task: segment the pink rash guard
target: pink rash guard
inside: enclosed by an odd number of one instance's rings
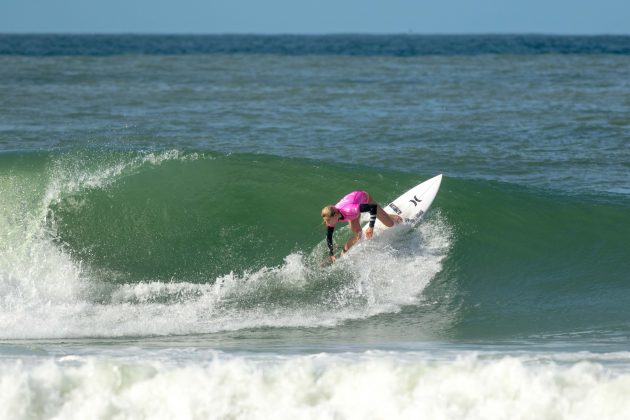
[[[343,217],[339,222],[348,222],[360,216],[360,205],[368,203],[368,193],[364,191],[355,191],[348,194],[341,199],[334,207],[339,210]]]

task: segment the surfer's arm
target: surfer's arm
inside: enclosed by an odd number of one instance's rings
[[[326,241],[329,251],[329,256],[334,256],[333,235],[334,230],[334,226],[328,226],[327,229]]]
[[[328,262],[335,263],[336,259],[334,254],[333,239],[334,226],[328,226],[327,229],[326,241],[329,251],[329,255],[320,265],[320,267],[324,267]]]
[[[359,209],[361,213],[365,212],[369,212],[370,216],[369,227],[373,228],[374,227],[377,216],[377,211],[378,207],[377,204],[367,203],[363,204],[360,204]]]

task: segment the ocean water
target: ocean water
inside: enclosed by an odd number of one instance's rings
[[[0,35],[0,419],[298,419],[630,419],[630,100],[630,37],[480,36],[255,36]],[[326,251],[319,210],[351,190],[364,189],[383,205],[418,183],[441,172],[445,179],[430,211],[419,224],[396,227],[357,247],[332,267],[319,268]],[[350,235],[347,228],[335,233],[338,246]]]

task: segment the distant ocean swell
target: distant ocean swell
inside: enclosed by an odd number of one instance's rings
[[[0,365],[0,417],[18,420],[31,418],[104,419],[150,418],[157,419],[249,418],[253,419],[336,418],[350,419],[385,418],[478,419],[626,419],[630,410],[630,373],[622,371],[612,372],[597,356],[580,354],[573,362],[560,362],[547,358],[503,356],[487,358],[472,354],[437,363],[417,354],[367,352],[362,354],[318,354],[306,356],[264,356],[245,358],[216,354],[203,364],[181,365],[155,360],[146,361],[68,356],[42,361],[3,361]],[[612,358],[627,361],[628,354],[611,354]]]
[[[396,35],[227,35],[95,35],[32,34],[20,35],[0,34],[0,55],[54,56],[59,55],[99,56],[127,54],[173,55],[194,54],[256,54],[311,55],[392,56],[445,55],[512,54],[630,54],[630,36],[564,36],[542,35]]]

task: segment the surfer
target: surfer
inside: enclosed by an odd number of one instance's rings
[[[333,244],[333,233],[336,224],[340,222],[349,222],[351,228],[354,234],[345,244],[342,249],[341,255],[348,251],[361,237],[362,231],[360,224],[360,213],[366,212],[370,212],[370,221],[365,233],[367,240],[372,238],[374,225],[377,218],[386,226],[390,227],[403,220],[398,216],[386,213],[370,196],[366,191],[355,191],[345,195],[336,205],[328,205],[322,209],[321,214],[324,222],[327,226],[327,233],[326,240],[329,251],[329,255],[322,265],[324,265],[329,259],[333,264],[336,260]]]

